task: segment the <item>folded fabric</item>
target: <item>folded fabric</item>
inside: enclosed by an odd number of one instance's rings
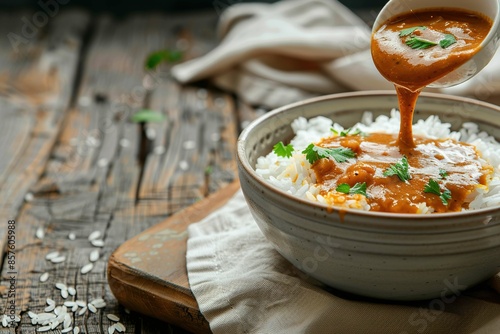
[[[314,96],[356,90],[393,89],[393,85],[380,75],[373,63],[370,51],[370,42],[371,30],[359,17],[335,0],[285,0],[272,4],[252,3],[231,5],[221,16],[218,26],[218,30],[221,41],[219,45],[202,57],[172,67],[172,76],[182,83],[188,83],[204,79],[209,79],[220,88],[236,93],[242,100],[252,105],[273,108]],[[475,77],[464,84],[440,91],[446,93],[472,97],[484,100],[500,95],[500,51],[494,60]]]
[[[254,221],[240,190],[226,205],[200,222],[190,226],[187,253],[187,267],[190,286],[203,314],[210,324],[213,333],[260,333],[278,334],[303,333],[334,333],[338,334],[367,333],[401,334],[418,333],[452,333],[456,334],[475,333],[500,333],[500,296],[491,290],[479,289],[459,295],[456,299],[443,301],[439,300],[410,303],[384,303],[330,291],[324,286],[299,271],[281,256],[265,238]],[[499,288],[498,282],[492,281],[494,287]]]
[[[271,4],[239,4],[229,7],[220,18],[218,29],[221,39],[220,44],[204,56],[172,67],[172,75],[182,83],[186,83],[210,78],[220,87],[235,92],[244,100],[253,105],[260,105],[274,107],[315,95],[344,91],[348,89],[340,82],[331,77],[322,67],[333,60],[368,49],[370,41],[370,29],[362,20],[341,4],[333,0],[286,0]]]

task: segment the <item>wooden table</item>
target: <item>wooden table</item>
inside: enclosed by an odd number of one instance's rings
[[[39,11],[5,12],[0,14],[0,136],[1,144],[0,175],[0,247],[4,250],[0,288],[0,316],[13,310],[21,317],[17,327],[4,328],[0,323],[0,333],[35,333],[37,326],[32,325],[29,312],[42,313],[47,306],[47,297],[60,305],[69,299],[87,302],[103,297],[107,305],[95,313],[88,311],[80,316],[74,313],[74,324],[85,333],[107,333],[107,328],[114,323],[105,316],[109,313],[119,316],[128,333],[184,333],[180,329],[129,311],[118,304],[107,285],[106,266],[110,254],[125,241],[230,183],[236,179],[235,144],[241,123],[253,119],[255,112],[226,93],[202,86],[180,86],[168,78],[166,67],[150,72],[144,70],[144,61],[150,52],[166,48],[182,48],[188,58],[200,56],[215,45],[216,12],[176,15],[142,13],[119,18],[100,14],[96,16],[82,10],[62,10],[45,21]],[[166,117],[162,122],[133,123],[130,116],[144,108],[161,112]],[[62,283],[75,289],[77,295],[64,299],[55,283]],[[97,249],[100,258],[92,263],[88,257]],[[59,251],[58,259],[47,260],[46,255]],[[101,234],[92,240],[88,237],[94,232]],[[49,333],[61,333],[61,326]],[[7,242],[8,234],[16,238]],[[48,274],[45,282],[39,280]]]
[[[69,300],[91,301],[102,297],[107,305],[93,313],[88,310],[80,316],[81,307],[73,314],[74,324],[84,333],[106,333],[113,322],[105,316],[114,313],[126,327],[125,333],[185,333],[182,329],[127,310],[114,298],[107,281],[106,268],[110,255],[124,242],[236,180],[235,143],[243,124],[255,118],[260,113],[226,93],[207,86],[180,86],[169,78],[167,66],[153,72],[144,70],[144,61],[150,52],[166,48],[182,48],[187,58],[199,57],[216,45],[215,29],[217,12],[177,15],[142,13],[121,18],[61,8],[60,12],[46,19],[36,11],[6,12],[0,13],[0,225],[0,246],[3,251],[0,290],[0,317],[12,310],[21,317],[17,327],[4,328],[0,323],[0,334],[33,333],[42,325],[33,326],[30,313],[43,313],[49,297],[59,305]],[[133,123],[130,116],[142,109],[152,109],[166,116],[162,122]],[[62,283],[75,289],[76,295],[64,299],[55,283]],[[97,250],[100,257],[92,263],[88,257]],[[365,19],[370,20],[376,13],[366,11]],[[60,253],[48,261],[47,254]],[[48,333],[61,333],[61,326]]]

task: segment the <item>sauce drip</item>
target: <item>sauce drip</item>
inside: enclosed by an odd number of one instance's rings
[[[395,85],[398,97],[401,120],[398,144],[402,149],[414,147],[412,128],[413,113],[417,99],[422,89],[433,82],[445,76],[465,63],[476,53],[480,50],[480,45],[491,29],[492,23],[490,19],[474,13],[456,9],[442,8],[414,11],[394,17],[387,21],[373,34],[371,46],[372,57],[376,67],[384,77]],[[416,49],[405,44],[411,39],[422,41],[430,47],[422,49]],[[448,39],[449,35],[453,36],[455,42],[445,47],[440,46],[441,41]]]

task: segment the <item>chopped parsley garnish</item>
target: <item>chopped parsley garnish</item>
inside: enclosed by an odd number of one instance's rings
[[[399,35],[400,37],[404,37],[409,35],[416,31],[417,30],[424,30],[427,28],[424,26],[414,26],[416,27],[412,27],[401,30]]]
[[[183,53],[178,50],[160,50],[151,53],[148,55],[144,65],[146,70],[153,70],[163,62],[171,63],[175,63],[180,61],[183,57]]]
[[[292,157],[292,153],[294,152],[294,148],[291,144],[285,145],[284,144],[281,140],[280,142],[275,145],[274,144],[273,150],[276,155],[280,157],[284,157],[288,158]]]
[[[347,194],[359,194],[363,195],[367,197],[366,191],[367,187],[366,182],[362,182],[364,183],[357,183],[352,187],[350,187],[350,185],[346,183],[341,184],[337,186],[336,191]]]
[[[336,162],[341,163],[346,161],[350,158],[355,158],[355,153],[351,149],[342,147],[336,148],[326,148],[314,145],[315,144],[311,144],[301,153],[306,154],[306,159],[312,164],[318,160],[324,158],[333,158]]]
[[[403,156],[403,157],[400,162],[390,166],[383,174],[385,176],[390,176],[397,175],[400,180],[404,182],[409,180],[411,177],[409,171],[409,165],[406,156]]]
[[[455,38],[452,34],[446,34],[444,38],[439,43],[440,46],[444,49],[448,47],[457,42]]]
[[[413,36],[412,37],[408,39],[405,43],[413,49],[425,49],[429,48],[438,44],[438,43],[428,40]]]
[[[409,27],[411,28],[402,29],[399,34],[400,37],[410,37],[404,43],[413,49],[426,49],[438,45],[438,44],[444,49],[448,47],[457,42],[455,36],[451,34],[445,34],[443,39],[438,42],[431,41],[417,36],[413,35],[414,32],[418,30],[423,30],[428,29],[424,26]]]
[[[137,123],[144,123],[161,122],[166,119],[163,113],[153,110],[147,109],[143,109],[138,111],[131,116],[131,121]]]
[[[439,169],[439,174],[441,178],[442,179],[446,179],[449,175],[446,170],[442,169]]]
[[[427,193],[431,193],[437,195],[441,200],[444,205],[448,205],[448,202],[451,198],[451,192],[447,189],[445,189],[442,193],[438,182],[432,179],[430,179],[428,183],[424,188],[424,192]]]
[[[362,137],[366,137],[367,135],[367,134],[358,129],[355,129],[351,134],[352,128],[347,128],[349,129],[340,132],[340,133],[336,130],[332,128],[331,127],[331,131],[335,134],[342,137],[345,137],[349,135],[353,136],[357,135],[361,135]]]

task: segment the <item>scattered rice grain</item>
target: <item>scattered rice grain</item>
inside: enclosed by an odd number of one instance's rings
[[[89,258],[89,259],[91,262],[95,262],[99,259],[100,255],[99,250],[95,249],[97,250],[94,250],[90,253]]]
[[[126,328],[121,322],[118,322],[114,324],[115,327],[117,331],[121,332],[125,332]]]
[[[40,282],[45,282],[47,281],[49,277],[49,273],[47,272],[46,272],[42,274],[39,279]]]
[[[51,260],[55,258],[59,257],[60,253],[57,251],[52,252],[48,253],[45,257],[46,260]]]
[[[87,306],[83,306],[78,313],[79,317],[80,316],[86,313],[87,309]]]
[[[24,199],[26,202],[30,202],[34,200],[34,196],[33,193],[29,192],[24,196]]]
[[[107,314],[107,317],[109,320],[117,322],[120,321],[120,318],[114,314]]]
[[[76,289],[73,287],[68,287],[68,291],[69,295],[74,296],[76,295]]]
[[[86,274],[90,272],[93,268],[93,263],[89,263],[87,264],[81,268],[81,272],[82,274]]]
[[[80,300],[76,300],[75,303],[80,307],[86,307],[86,303],[84,301]]]
[[[67,286],[63,283],[58,282],[58,283],[55,284],[55,287],[60,290],[67,290]]]
[[[71,326],[72,322],[71,316],[67,313],[64,317],[63,328],[69,328]]]
[[[95,247],[103,247],[104,245],[104,241],[99,239],[95,240],[91,240],[91,244]]]
[[[96,307],[97,308],[103,308],[107,305],[106,304],[103,298],[99,298],[92,300],[90,303]]]
[[[90,241],[95,240],[100,238],[101,234],[101,232],[96,230],[97,231],[92,232],[88,237],[89,242]]]
[[[54,329],[60,325],[60,322],[56,320],[55,322],[54,320],[54,322],[50,324],[50,328],[53,330]]]
[[[55,308],[55,304],[51,304],[53,305],[50,305],[44,308],[44,311],[47,312],[52,312]]]
[[[60,256],[56,257],[50,260],[53,263],[60,263],[65,261],[66,260],[65,256]]]
[[[97,311],[97,309],[93,304],[89,303],[88,305],[87,303],[88,310],[93,313],[96,313]]]
[[[36,238],[41,239],[43,239],[45,235],[44,229],[42,227],[38,227],[35,234]]]
[[[37,331],[40,332],[44,332],[48,331],[52,329],[50,325],[48,326],[44,326],[37,328]]]

